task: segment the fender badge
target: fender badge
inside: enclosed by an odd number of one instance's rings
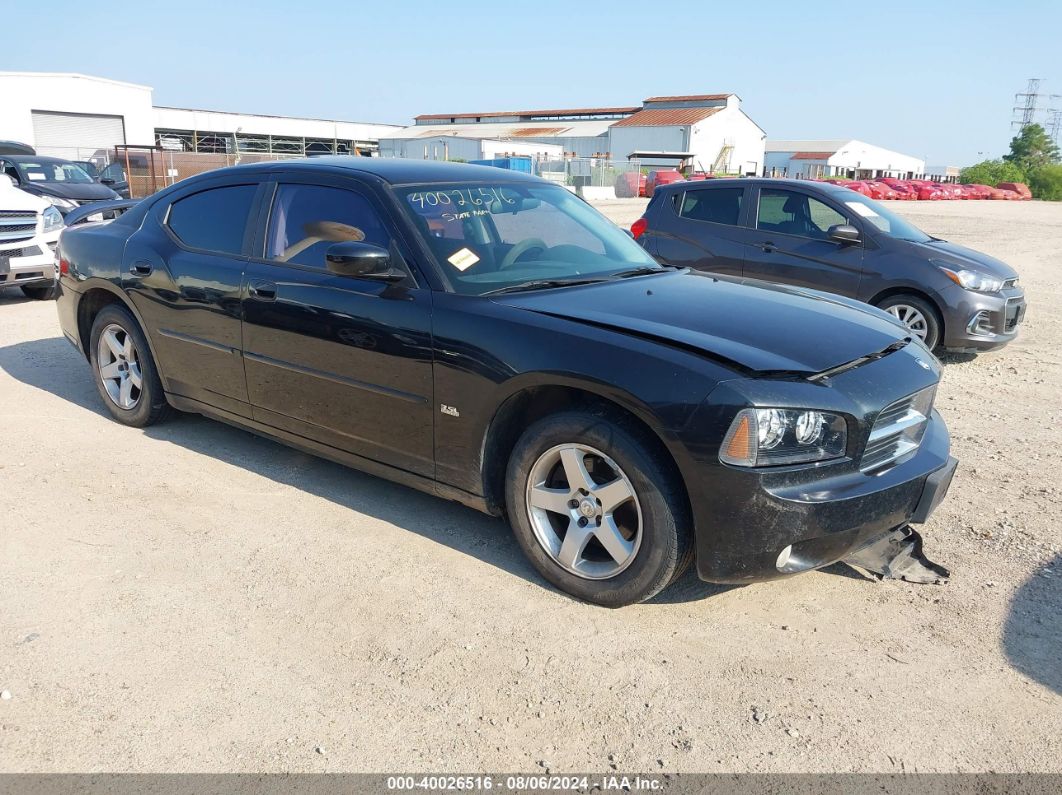
[[[926,362],[922,358],[915,358],[916,363],[926,370],[930,370],[931,366]]]
[[[460,413],[455,407],[444,404],[440,404],[440,409],[441,413],[451,416],[456,417],[460,417]]]

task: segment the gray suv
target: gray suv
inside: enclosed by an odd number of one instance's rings
[[[927,235],[885,207],[847,188],[813,181],[754,178],[681,182],[658,187],[642,218],[630,230],[648,252],[662,262],[727,275],[807,287],[847,296],[874,305],[894,316],[930,347],[966,353],[996,349],[1014,339],[1025,314],[1025,298],[1014,269],[993,257]]]

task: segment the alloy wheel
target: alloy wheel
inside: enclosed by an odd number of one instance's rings
[[[913,306],[906,304],[895,304],[888,307],[885,311],[897,318],[910,331],[922,340],[925,341],[928,331],[928,324],[925,316],[920,310]]]
[[[97,364],[101,381],[111,401],[121,409],[130,410],[136,407],[142,394],[143,381],[138,352],[129,332],[117,324],[110,324],[104,328],[100,335],[97,350]]]
[[[551,559],[565,570],[585,579],[607,579],[618,575],[635,560],[642,540],[642,513],[632,483],[615,461],[597,449],[583,444],[572,443],[555,446],[543,453],[531,468],[526,490],[526,509],[536,540]]]

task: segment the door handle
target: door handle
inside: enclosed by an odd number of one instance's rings
[[[768,241],[760,244],[761,250],[765,253],[773,253],[775,250],[775,245],[772,241]]]
[[[141,276],[145,276],[150,275],[153,269],[153,265],[151,263],[144,261],[138,261],[133,263],[130,269],[130,273]]]
[[[251,296],[260,300],[267,301],[275,300],[277,295],[277,284],[265,281],[257,281],[250,283],[249,290]]]

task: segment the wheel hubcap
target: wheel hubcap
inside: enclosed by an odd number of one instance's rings
[[[928,330],[928,325],[925,317],[922,312],[913,306],[902,304],[897,304],[887,308],[886,311],[895,317],[913,333],[921,339],[925,340]]]
[[[565,444],[552,448],[541,455],[531,469],[526,492],[526,510],[537,541],[550,558],[568,572],[587,579],[606,579],[616,576],[632,563],[639,550],[642,534],[642,514],[633,486],[616,462],[600,451],[584,444]]]
[[[128,410],[134,408],[139,402],[142,392],[142,376],[137,350],[129,333],[118,324],[109,324],[100,335],[97,352],[98,369],[101,380],[110,400],[120,408]]]

